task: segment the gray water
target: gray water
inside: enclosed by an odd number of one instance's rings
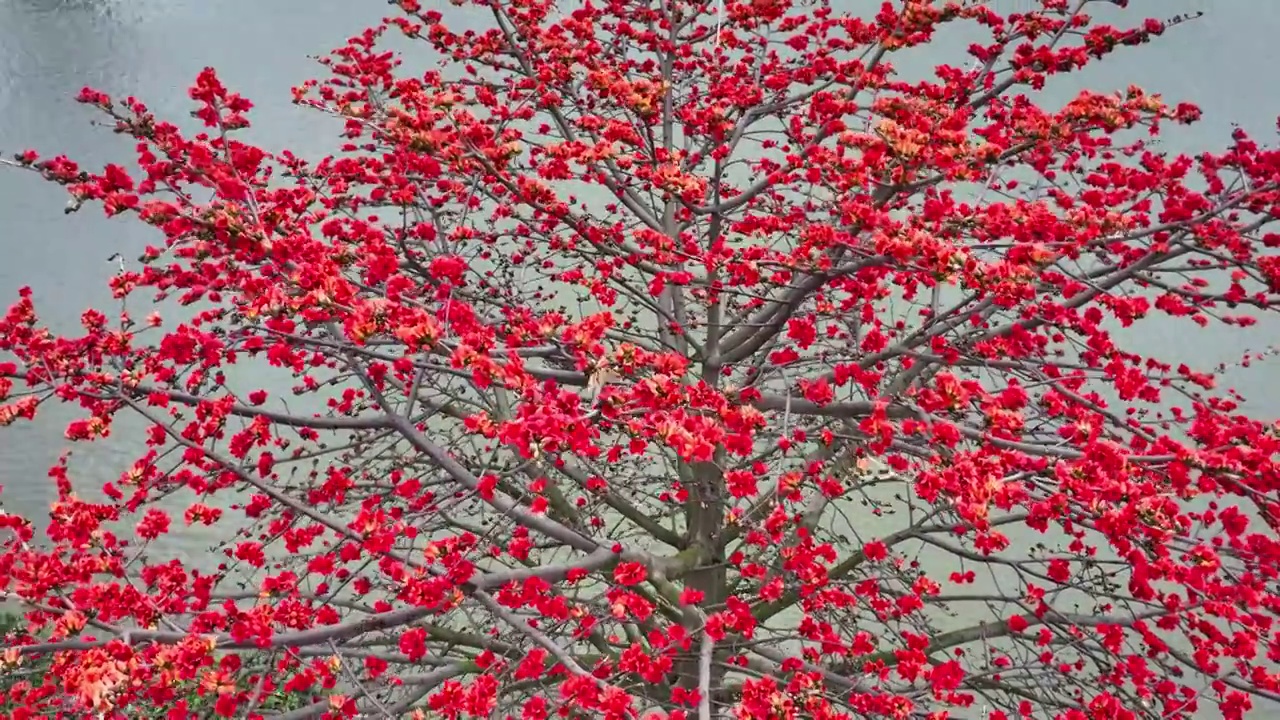
[[[320,73],[310,56],[324,53],[390,10],[377,0],[0,0],[0,152],[10,153],[30,148],[49,155],[63,153],[91,168],[130,159],[130,143],[90,124],[97,117],[72,99],[84,84],[121,96],[136,95],[165,119],[182,120],[190,108],[185,89],[204,66],[216,66],[224,82],[256,103],[249,138],[272,150],[288,148],[305,157],[334,150],[334,123],[290,104],[290,87]],[[1280,5],[1270,0],[1132,0],[1130,11],[1165,18],[1202,9],[1209,14],[1155,44],[1119,54],[1089,72],[1059,80],[1049,94],[1062,99],[1084,87],[1107,91],[1133,84],[1202,106],[1206,117],[1200,125],[1170,132],[1163,146],[1174,153],[1221,148],[1236,122],[1262,139],[1272,138],[1280,108],[1280,43]],[[0,169],[0,304],[7,306],[24,284],[32,287],[43,317],[56,326],[70,326],[87,306],[109,307],[105,283],[114,268],[104,260],[117,251],[130,258],[153,238],[148,229],[129,221],[105,221],[95,207],[75,215],[64,215],[64,192],[30,174]],[[45,473],[66,445],[58,422],[44,422],[0,431],[0,481],[6,510],[42,517],[55,493]],[[1210,368],[1276,342],[1278,325],[1271,321],[1247,334],[1220,328],[1202,331],[1194,338],[1149,327],[1134,338],[1147,354]],[[73,475],[87,488],[115,478],[135,456],[131,447],[108,443],[77,451]],[[1231,371],[1227,379],[1251,401],[1248,410],[1260,416],[1280,416],[1280,387],[1270,366]],[[966,39],[944,35],[924,63],[959,58]],[[215,539],[190,533],[177,538],[181,556],[198,558]],[[1002,10],[1028,5],[1028,0],[992,0]],[[878,2],[848,0],[852,6],[878,6]]]

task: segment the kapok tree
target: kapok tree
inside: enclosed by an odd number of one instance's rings
[[[1007,18],[980,4],[908,1],[862,17],[825,0],[604,0],[563,8],[545,0],[474,3],[487,28],[453,32],[439,11],[401,0],[398,14],[325,59],[330,78],[297,88],[296,101],[343,119],[346,135],[334,155],[314,162],[237,141],[251,105],[205,70],[190,91],[205,131],[186,135],[139,104],[86,89],[80,98],[138,141],[137,168],[85,172],[69,159],[26,152],[10,162],[66,186],[74,199],[154,226],[158,241],[110,280],[120,306],[87,311],[76,335],[42,326],[27,290],[0,323],[2,423],[37,421],[50,402],[80,407],[66,439],[90,443],[141,418],[138,460],[104,488],[84,488],[69,461],[52,469],[59,495],[47,522],[7,515],[0,588],[29,611],[3,658],[13,673],[43,661],[51,671],[23,676],[7,691],[14,717],[202,717],[931,718],[1238,718],[1277,688],[1277,426],[1245,415],[1212,369],[1146,353],[1134,328],[1187,334],[1212,323],[1247,327],[1277,306],[1280,156],[1238,131],[1222,153],[1163,155],[1150,138],[1201,113],[1139,89],[1083,93],[1060,107],[1036,98],[1046,82],[1115,54],[1118,63],[1169,27],[1152,19],[1124,28],[1095,23],[1088,0],[1050,0]],[[985,38],[920,80],[894,70],[950,23]],[[181,563],[163,548],[186,524],[222,529],[222,555],[207,565]],[[409,70],[379,42],[395,30],[431,52],[439,67]]]

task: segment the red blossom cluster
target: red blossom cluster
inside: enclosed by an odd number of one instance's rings
[[[323,59],[329,77],[297,87],[294,100],[340,120],[343,136],[333,155],[312,161],[238,140],[252,106],[206,69],[191,89],[197,132],[155,117],[142,103],[87,89],[79,96],[137,142],[135,164],[94,171],[29,150],[6,162],[66,187],[75,208],[92,203],[155,228],[156,243],[110,279],[117,306],[83,313],[80,331],[60,335],[41,322],[29,289],[0,317],[0,425],[42,421],[53,403],[79,408],[66,442],[133,441],[138,457],[103,487],[85,488],[68,453],[49,473],[58,493],[47,520],[0,513],[0,595],[25,609],[0,658],[3,712],[21,718],[478,718],[1168,720],[1209,712],[1232,719],[1279,701],[1280,425],[1247,415],[1216,369],[1146,352],[1141,333],[1249,326],[1280,305],[1280,154],[1237,131],[1224,151],[1191,157],[1163,154],[1152,138],[1201,114],[1139,88],[1082,93],[1058,107],[1037,93],[1060,75],[1129,53],[1186,21],[1101,25],[1090,15],[1096,0],[1046,0],[1003,16],[985,2],[902,0],[865,13],[830,0],[461,1],[445,11],[399,0],[398,13]],[[976,39],[922,80],[895,68],[953,26]],[[182,561],[168,542],[196,524],[222,533],[218,557]],[[408,71],[383,37],[399,32],[438,64]]]

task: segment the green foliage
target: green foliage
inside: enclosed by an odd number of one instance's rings
[[[42,684],[52,662],[51,656],[38,656],[24,659],[22,663],[16,666],[0,665],[0,712],[5,713],[16,709],[10,696],[10,690],[19,683],[25,681],[37,685]],[[13,647],[12,638],[25,634],[25,621],[21,614],[3,611],[0,615],[0,638],[3,638],[3,648]]]
[[[21,704],[20,700],[15,701],[10,692],[15,686],[24,681],[36,687],[44,683],[53,662],[52,655],[26,656],[18,666],[0,666],[0,716],[6,716]],[[277,690],[257,699],[257,712],[278,713],[291,711],[310,704],[316,700],[310,694]],[[211,693],[199,694],[199,679],[183,683],[175,689],[177,697],[186,700],[188,711],[197,717],[214,716],[217,696]],[[14,639],[26,635],[24,619],[20,613],[4,612],[0,614],[0,646],[7,648],[15,646]],[[119,709],[128,711],[128,716],[142,720],[165,720],[169,707],[131,707]],[[266,667],[266,659],[255,655],[246,658],[240,677],[245,678],[259,676]],[[245,682],[241,686],[249,698],[254,698],[256,685]]]

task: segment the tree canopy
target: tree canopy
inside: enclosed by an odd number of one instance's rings
[[[1043,0],[1003,14],[998,3],[899,1],[861,12],[829,0],[451,0],[457,9],[399,0],[392,16],[322,59],[326,77],[295,88],[294,101],[340,119],[333,155],[310,160],[243,141],[252,105],[206,69],[190,89],[197,130],[155,116],[140,102],[86,88],[79,97],[138,145],[134,162],[88,171],[69,158],[24,151],[5,163],[67,187],[72,211],[88,205],[155,229],[155,244],[111,273],[116,306],[87,310],[73,333],[42,322],[30,288],[0,318],[0,425],[44,421],[48,405],[74,406],[68,447],[124,434],[138,456],[104,487],[85,487],[68,455],[49,471],[59,493],[47,519],[1,514],[0,591],[26,613],[1,655],[10,717],[459,718],[1178,719],[1209,711],[1230,719],[1279,699],[1277,422],[1247,414],[1216,368],[1144,348],[1143,333],[1195,334],[1210,325],[1248,329],[1280,304],[1279,155],[1241,130],[1195,157],[1168,153],[1155,142],[1166,127],[1198,121],[1200,110],[1135,86],[1049,102],[1044,86],[1100,61],[1117,68],[1167,31],[1195,33],[1191,18],[1144,19],[1105,0]],[[163,543],[199,524],[226,539],[205,564],[177,559]],[[955,57],[936,58],[937,36],[957,27],[979,39]],[[912,56],[932,67],[918,78],[899,67]]]

